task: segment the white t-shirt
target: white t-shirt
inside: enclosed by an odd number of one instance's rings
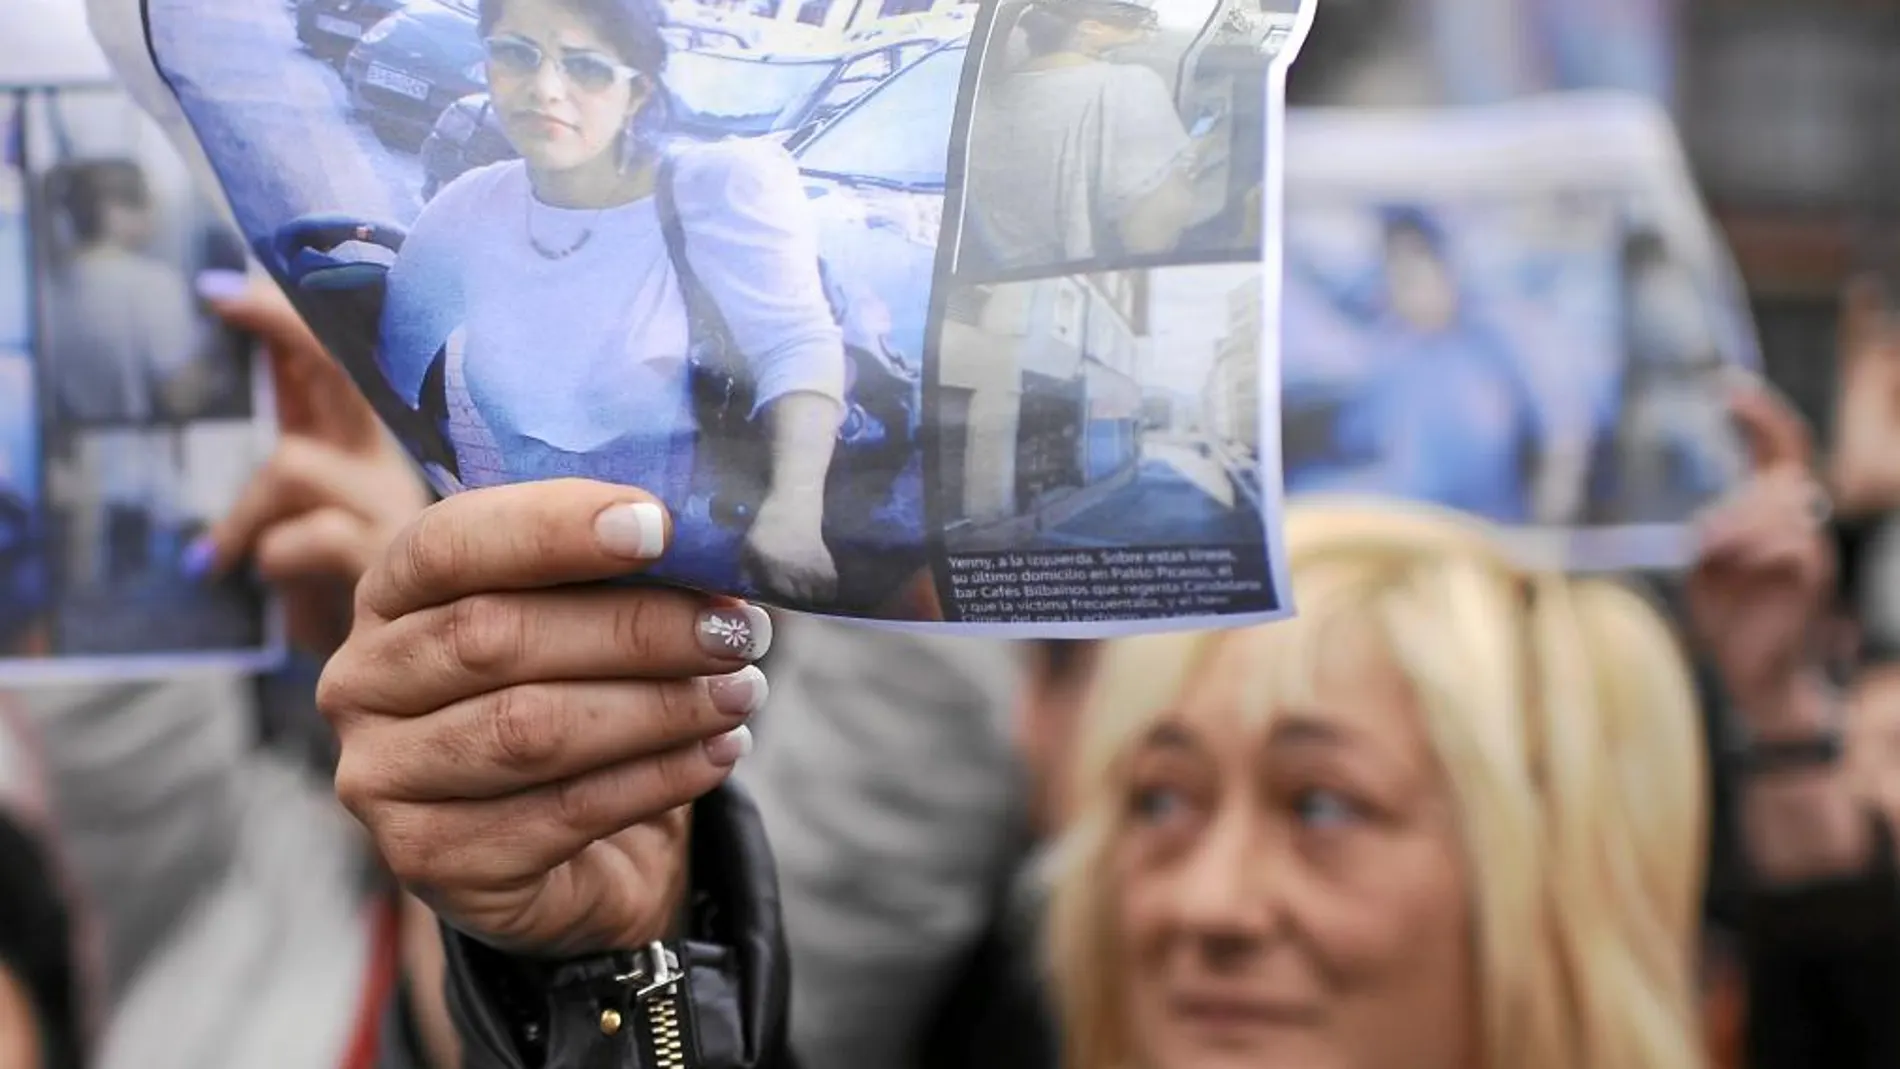
[[[453,339],[459,341],[461,379],[514,480],[583,475],[667,490],[665,472],[691,463],[678,447],[695,429],[687,392],[688,320],[654,197],[603,210],[555,208],[534,197],[525,165],[517,159],[472,171],[446,186],[419,214],[390,273],[378,359],[393,388],[412,406],[436,352]],[[672,186],[689,262],[701,287],[716,304],[756,383],[759,407],[793,391],[843,398],[843,340],[820,282],[816,225],[793,161],[781,147],[764,141],[729,141],[677,149]]]
[[[1098,248],[1098,235],[1115,233],[1132,208],[1174,174],[1192,145],[1164,82],[1153,70],[1137,64],[1096,63],[1006,74],[980,92],[971,127],[966,197],[977,237],[992,269],[1030,268],[1076,262],[1114,254],[1115,248]]]
[[[82,252],[61,276],[48,280],[47,357],[58,400],[65,415],[83,420],[148,422],[157,417],[157,392],[163,383],[187,368],[209,338],[194,311],[191,287],[179,271],[155,259],[124,250],[103,248]]]

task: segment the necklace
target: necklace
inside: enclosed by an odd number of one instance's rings
[[[551,249],[544,245],[536,238],[533,228],[533,215],[534,199],[530,196],[526,201],[524,216],[524,228],[529,243],[536,253],[546,260],[555,261],[561,260],[577,252],[586,245],[593,235],[593,224],[605,209],[596,209],[588,224],[572,244],[563,249]]]

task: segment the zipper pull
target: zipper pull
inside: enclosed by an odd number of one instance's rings
[[[632,1005],[637,1017],[634,1040],[642,1055],[642,1065],[658,1069],[701,1069],[691,1004],[689,978],[677,952],[657,940],[633,956],[633,969],[615,977],[615,981],[632,989]],[[609,1010],[602,1013],[601,1030],[610,1037],[625,1025],[617,1012]]]

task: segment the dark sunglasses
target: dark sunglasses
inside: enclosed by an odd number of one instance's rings
[[[597,93],[612,88],[624,78],[630,81],[641,77],[638,71],[598,53],[576,52],[562,55],[556,62],[563,77],[576,88],[586,92]],[[526,78],[536,75],[550,58],[539,45],[520,37],[505,35],[487,38],[483,43],[490,69],[511,77]]]

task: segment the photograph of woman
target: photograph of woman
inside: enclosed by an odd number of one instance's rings
[[[1496,323],[1475,281],[1454,254],[1454,234],[1432,212],[1409,204],[1380,208],[1375,265],[1361,278],[1342,283],[1321,276],[1303,260],[1294,260],[1295,283],[1320,290],[1357,334],[1372,369],[1333,408],[1330,419],[1312,422],[1326,432],[1323,438],[1293,443],[1288,450],[1287,485],[1296,493],[1380,493],[1461,509],[1504,524],[1530,521],[1537,494],[1538,408],[1508,334]],[[1308,363],[1308,349],[1294,348],[1289,363]]]
[[[689,141],[668,130],[663,17],[650,0],[481,0],[479,18],[489,92],[506,137],[520,158],[469,171],[441,190],[418,215],[389,274],[377,359],[392,388],[448,437],[467,487],[572,475],[642,486],[669,504],[676,527],[666,578],[738,593],[764,592],[810,604],[826,604],[837,587],[837,568],[823,538],[824,490],[844,409],[846,349],[820,277],[818,230],[790,154],[766,140]]]

